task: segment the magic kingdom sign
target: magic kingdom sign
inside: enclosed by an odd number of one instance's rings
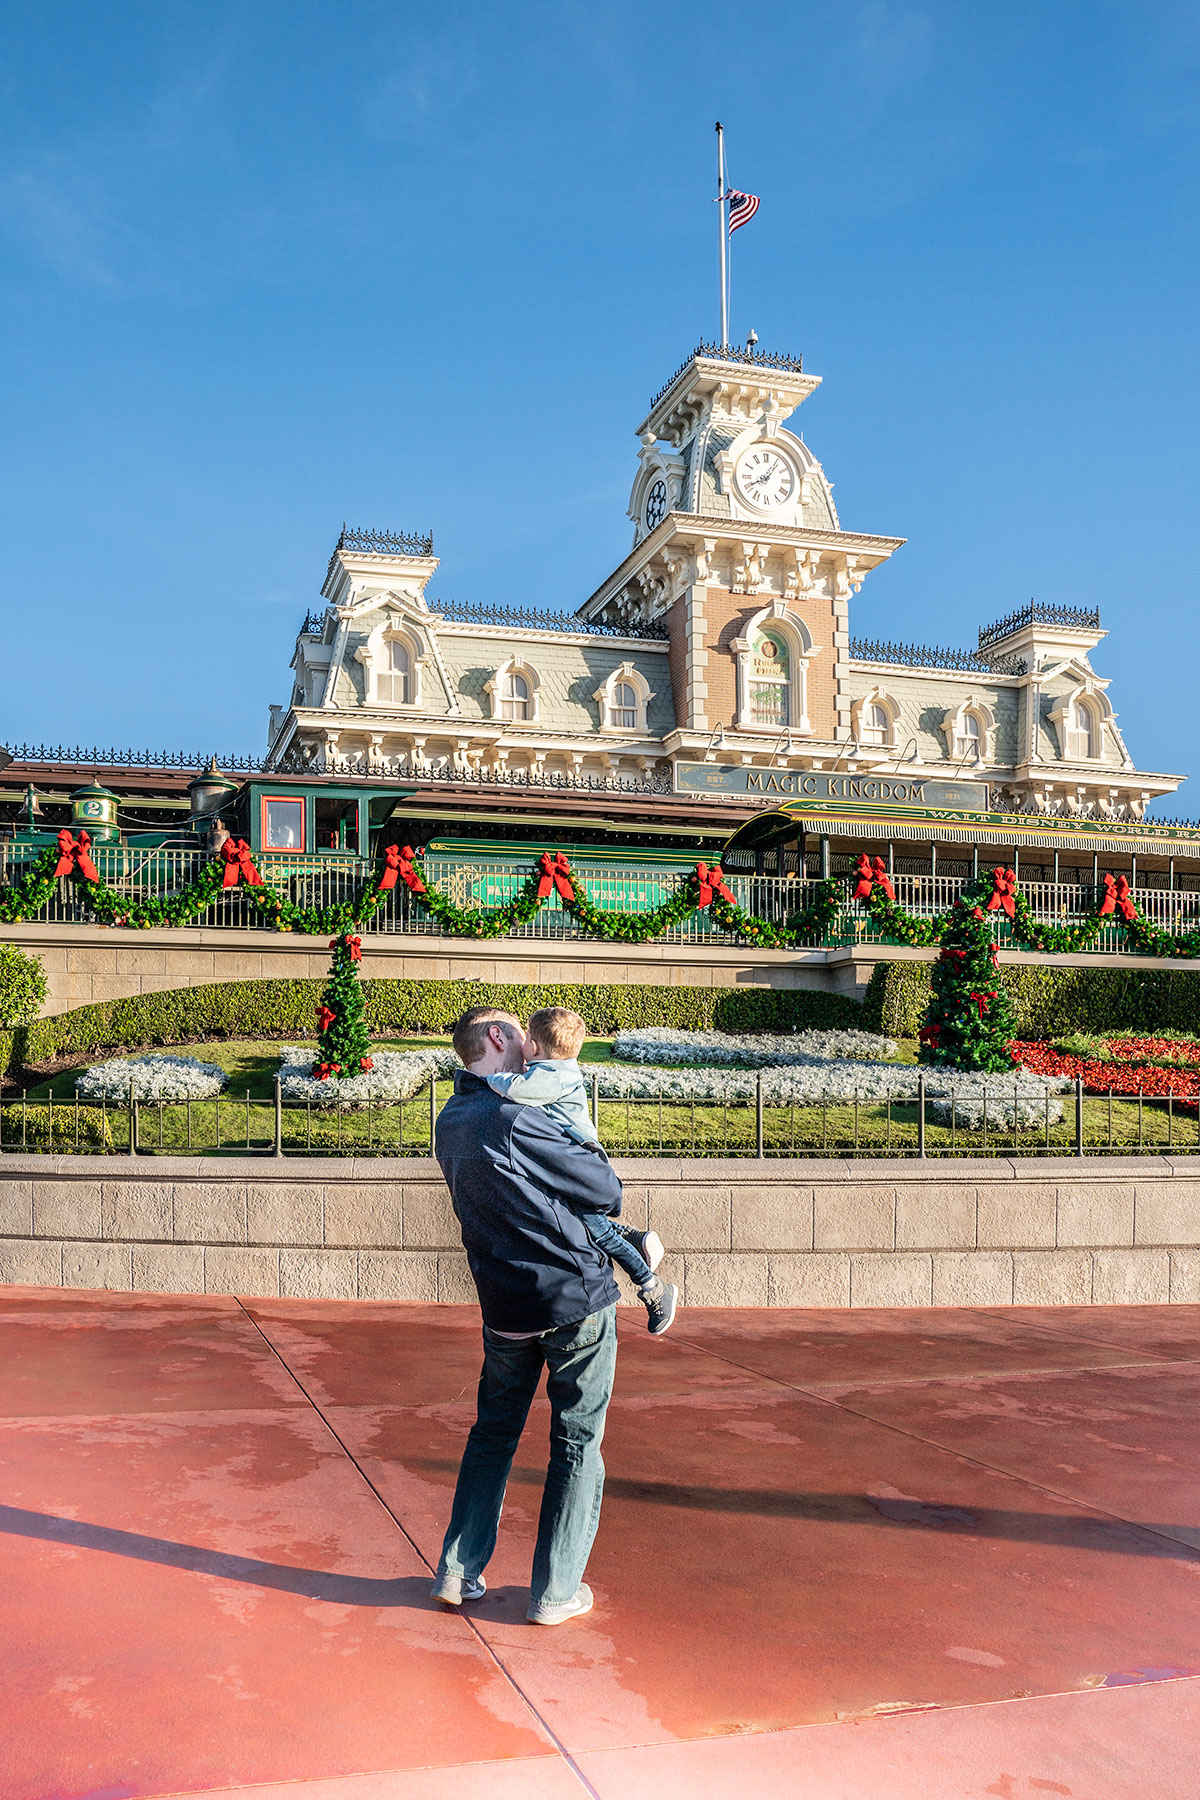
[[[674,764],[675,792],[694,794],[724,794],[762,798],[780,804],[789,800],[873,808],[885,807],[985,812],[989,809],[987,784],[977,782],[764,768],[738,764],[679,762]]]

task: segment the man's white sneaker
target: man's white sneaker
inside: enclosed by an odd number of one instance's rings
[[[594,1597],[590,1588],[582,1582],[574,1597],[566,1602],[551,1604],[543,1603],[531,1606],[526,1615],[529,1622],[544,1625],[557,1625],[588,1612],[594,1607]]]
[[[431,1592],[431,1598],[445,1604],[457,1607],[465,1601],[475,1601],[481,1599],[486,1591],[486,1584],[482,1575],[474,1579],[444,1574],[435,1579]]]

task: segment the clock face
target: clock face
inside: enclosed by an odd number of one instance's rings
[[[645,507],[645,523],[648,531],[653,531],[662,520],[667,510],[667,490],[665,482],[661,479],[657,479],[650,488]]]
[[[795,483],[794,472],[789,462],[775,450],[760,446],[745,453],[737,464],[736,479],[738,488],[743,498],[754,507],[769,508],[781,505],[791,496]]]

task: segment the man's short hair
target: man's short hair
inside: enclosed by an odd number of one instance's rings
[[[519,1029],[511,1015],[502,1009],[481,1006],[470,1009],[461,1016],[453,1028],[452,1039],[453,1049],[465,1066],[469,1066],[481,1058],[489,1046],[488,1030],[491,1025],[499,1025],[510,1039]]]
[[[564,1007],[552,1007],[535,1011],[530,1018],[527,1032],[550,1059],[571,1059],[576,1058],[587,1034],[586,1023],[580,1015]]]

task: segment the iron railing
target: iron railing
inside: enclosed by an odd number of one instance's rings
[[[979,645],[981,650],[1008,637],[1018,630],[1032,623],[1038,623],[1092,630],[1100,630],[1100,614],[1098,608],[1077,608],[1032,600],[1026,606],[979,630]]]
[[[353,551],[428,556],[433,554],[433,533],[409,533],[361,528],[349,528],[344,523],[335,550],[347,549]]]
[[[316,856],[264,851],[257,860],[266,879],[298,905],[323,907],[352,901],[378,866],[368,859],[332,853]],[[93,852],[99,873],[109,886],[133,899],[175,896],[193,882],[209,856],[202,850],[100,845]],[[531,861],[430,855],[423,861],[427,879],[462,908],[492,908],[506,904],[524,889],[531,872]],[[581,855],[572,866],[593,902],[606,910],[649,912],[662,904],[687,877],[688,870],[645,870]],[[812,878],[729,873],[726,878],[738,904],[747,913],[782,925],[812,897]],[[1091,883],[1033,880],[1019,884],[1035,919],[1046,924],[1079,920],[1093,909],[1098,891]],[[898,904],[919,917],[934,917],[951,907],[973,874],[964,861],[957,874],[893,874]],[[1200,925],[1200,894],[1187,890],[1139,886],[1134,895],[1142,915],[1162,930],[1178,932]],[[401,883],[389,893],[365,928],[368,934],[442,935],[438,924]],[[888,933],[849,898],[849,891],[827,937],[812,933],[798,947],[813,948],[889,943]],[[272,930],[239,886],[221,890],[195,924],[238,929]],[[516,927],[509,936],[522,939],[575,939],[586,935],[554,893],[528,923]],[[721,944],[749,941],[721,932],[708,910],[691,912],[661,937],[667,943]],[[86,889],[64,877],[38,918],[49,921],[88,922]],[[36,852],[36,846],[0,843],[0,886],[19,880]],[[1126,935],[1115,914],[1082,953],[1132,954]],[[1004,914],[988,914],[996,940],[1005,942]]]
[[[764,351],[748,346],[725,345],[702,341],[685,359],[671,377],[652,398],[649,408],[653,409],[693,361],[700,358],[796,373],[802,373],[802,357]]]
[[[142,750],[89,747],[21,743],[4,745],[14,762],[76,765],[86,768],[161,768],[202,770],[208,768],[213,752],[191,753],[163,750]],[[216,758],[220,768],[252,772],[262,768],[262,757],[235,753]]]
[[[996,675],[1023,675],[1027,666],[1025,659],[1008,656],[989,656],[982,650],[964,650],[859,638],[850,642],[850,659],[904,667],[945,669]]]
[[[611,623],[583,619],[576,613],[546,611],[530,606],[513,606],[439,599],[430,601],[431,610],[452,622],[494,624],[510,627],[572,633],[588,636],[603,636],[665,641],[669,635],[665,623],[661,620],[626,623]]]
[[[789,1104],[766,1103],[762,1071],[750,1096],[727,1100],[607,1099],[599,1093],[600,1077],[592,1074],[591,1110],[601,1139],[611,1156],[752,1158],[845,1157],[1067,1156],[1200,1153],[1197,1100],[1106,1090],[1085,1092],[1081,1080],[1061,1095],[1046,1094],[1044,1104],[1005,1099],[1003,1084],[982,1100],[954,1102],[926,1093],[922,1077],[915,1093],[880,1098],[841,1092]],[[89,1103],[26,1092],[0,1101],[0,1153],[246,1156],[431,1156],[438,1110],[453,1089],[451,1081],[433,1079],[408,1100],[329,1104],[283,1100],[278,1077],[272,1091],[188,1101],[129,1100]]]

